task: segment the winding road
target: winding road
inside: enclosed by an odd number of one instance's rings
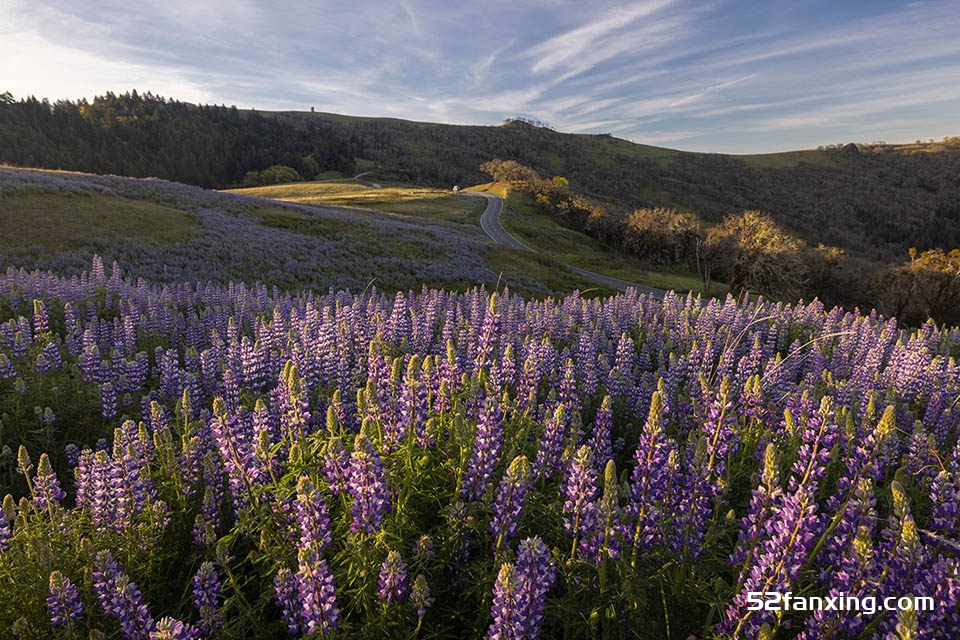
[[[479,196],[487,199],[487,206],[480,219],[481,226],[484,232],[496,243],[513,248],[537,253],[536,251],[507,232],[500,223],[499,219],[503,209],[503,201],[500,196],[486,192],[474,191],[463,191],[463,195]],[[565,267],[571,271],[585,278],[600,284],[623,291],[632,288],[651,297],[662,300],[667,291],[615,278],[567,264],[561,263]]]

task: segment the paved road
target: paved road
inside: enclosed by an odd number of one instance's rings
[[[494,242],[510,247],[535,253],[535,250],[520,241],[506,231],[498,221],[503,208],[503,199],[497,195],[484,192],[468,191],[464,194],[481,196],[487,198],[487,206],[481,217],[480,223],[483,230]]]
[[[496,243],[522,250],[530,251],[535,253],[536,251],[507,232],[500,223],[499,218],[503,208],[503,201],[501,197],[490,193],[474,191],[463,191],[465,195],[481,196],[487,199],[487,206],[481,217],[481,226],[484,232]],[[570,265],[561,263],[566,268],[583,277],[603,285],[623,291],[632,288],[639,292],[658,299],[662,299],[666,291],[615,278]]]

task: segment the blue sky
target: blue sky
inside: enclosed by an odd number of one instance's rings
[[[0,89],[18,97],[76,98],[135,88],[183,100],[265,110],[298,109],[464,124],[497,124],[510,115],[542,120],[565,132],[608,133],[634,141],[690,150],[741,153],[788,150],[849,141],[906,141],[960,135],[960,1],[923,2],[770,0],[766,2],[655,0],[640,3],[560,0],[461,2],[413,0],[392,3],[366,1],[130,0],[0,0]]]

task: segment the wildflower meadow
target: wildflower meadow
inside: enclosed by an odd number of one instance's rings
[[[630,292],[608,298],[524,299],[507,290],[440,291],[295,293],[267,286],[130,278],[99,260],[73,276],[9,268],[0,282],[0,636],[23,638],[584,638],[947,639],[960,637],[960,510],[956,499],[960,485],[960,329],[901,327],[892,319],[808,304],[705,300],[668,294],[663,302]],[[788,593],[824,599],[930,597],[932,610],[775,609],[754,606],[755,594]]]

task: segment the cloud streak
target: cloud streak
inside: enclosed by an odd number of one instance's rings
[[[0,0],[0,91],[57,98],[89,97],[106,91],[147,90],[184,100],[269,109],[317,109],[367,116],[379,115],[470,124],[493,124],[515,114],[545,120],[568,132],[607,132],[639,141],[707,151],[750,152],[814,146],[876,132],[886,125],[907,139],[956,135],[954,114],[960,111],[960,74],[955,60],[960,59],[960,12],[954,0],[935,0],[904,6],[826,2],[756,4],[727,0],[706,4],[683,0],[653,0],[627,3],[599,0],[588,5],[561,0],[521,3],[499,0],[463,7],[436,0],[408,0],[392,5],[366,0],[324,2],[245,0],[146,0],[140,3],[82,0]]]

